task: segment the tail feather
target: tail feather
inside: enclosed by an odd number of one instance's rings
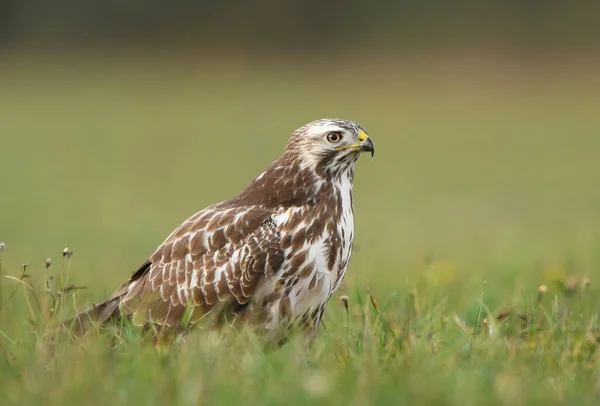
[[[138,269],[127,282],[123,284],[105,301],[97,305],[94,305],[62,324],[68,328],[72,328],[75,333],[80,334],[84,333],[90,324],[103,324],[113,320],[117,320],[124,316],[121,312],[121,305],[125,297],[131,293],[132,287],[136,293],[145,285],[143,284],[137,285],[136,281],[143,277],[149,271],[151,262],[147,259]]]
[[[119,306],[120,308],[121,298],[117,296],[109,298],[108,300],[100,304],[92,306],[64,323],[67,328],[72,328],[77,335],[85,333],[88,326],[95,324],[103,324],[111,320],[117,319],[121,316]]]

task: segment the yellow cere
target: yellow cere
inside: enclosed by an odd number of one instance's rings
[[[359,131],[358,134],[358,138],[361,143],[363,143],[367,138],[368,140],[368,135],[364,132],[363,131]]]

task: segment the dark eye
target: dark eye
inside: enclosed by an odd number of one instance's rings
[[[342,135],[338,132],[332,132],[327,135],[327,140],[332,143],[336,143],[340,141],[342,139]]]

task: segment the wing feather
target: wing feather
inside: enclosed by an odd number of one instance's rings
[[[220,210],[213,207],[208,214],[196,214],[175,230],[150,258],[150,267],[136,281],[130,280],[129,285],[131,289],[122,297],[127,313],[132,314],[136,324],[156,323],[171,326],[177,325],[188,306],[194,306],[194,318],[199,318],[219,303],[237,307],[248,304],[262,281],[279,270],[284,259],[280,235],[269,211],[253,207],[239,207]]]

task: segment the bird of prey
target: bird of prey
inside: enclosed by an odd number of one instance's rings
[[[361,126],[354,122],[341,119],[320,119],[297,129],[290,138],[283,154],[254,179],[246,189],[231,199],[208,207],[196,213],[177,227],[132,276],[105,301],[76,316],[74,320],[81,326],[88,319],[101,323],[126,317],[139,326],[156,326],[171,331],[180,329],[184,318],[193,324],[209,314],[226,315],[244,320],[251,320],[254,328],[270,337],[284,338],[291,328],[298,327],[314,337],[327,302],[343,281],[351,255],[354,237],[353,200],[353,181],[356,162],[363,151],[374,154],[374,144]]]

